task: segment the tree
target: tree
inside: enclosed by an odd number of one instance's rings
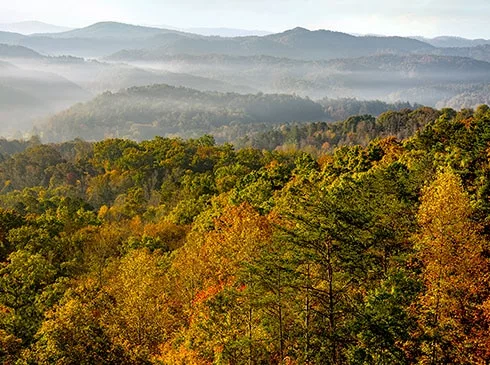
[[[483,228],[472,219],[473,211],[470,200],[463,188],[460,178],[450,171],[438,173],[435,180],[424,189],[418,216],[418,220],[421,227],[420,233],[416,237],[416,243],[423,266],[423,277],[426,290],[420,298],[420,309],[422,313],[420,323],[423,333],[429,338],[423,348],[422,362],[431,364],[446,363],[488,363],[490,359],[489,343],[490,343],[489,321],[484,315],[484,306],[490,295],[490,271],[488,259],[483,256],[488,247],[488,243],[481,234]]]
[[[168,313],[164,291],[166,287],[163,272],[159,267],[159,256],[155,253],[151,253],[145,249],[133,250],[119,262],[104,290],[107,294],[112,299],[102,317],[102,322],[105,326],[107,334],[112,338],[113,342],[127,349],[127,352],[144,357],[156,352],[158,347],[164,340],[168,331],[172,328],[172,318]]]
[[[64,288],[61,281],[56,284],[57,270],[41,254],[31,254],[26,251],[20,250],[9,254],[8,262],[0,266],[0,305],[6,309],[0,318],[0,329],[3,329],[21,339],[27,344],[31,342],[42,321],[44,311],[55,303],[62,294]]]
[[[202,359],[219,362],[242,363],[251,360],[252,354],[265,353],[258,348],[264,346],[264,327],[259,328],[260,319],[255,311],[257,304],[253,292],[256,288],[251,280],[246,268],[270,243],[271,235],[271,226],[267,218],[261,216],[249,205],[245,203],[237,207],[229,206],[224,208],[221,216],[214,220],[214,229],[206,233],[194,232],[189,235],[186,244],[175,253],[175,258],[170,269],[171,285],[174,291],[174,300],[180,300],[182,324],[187,328],[185,335],[189,342],[188,349],[197,352]]]
[[[98,364],[134,364],[121,345],[115,344],[109,335],[107,330],[102,323],[102,318],[104,311],[107,307],[107,300],[94,281],[85,280],[74,290],[66,293],[61,303],[48,312],[46,318],[36,336],[37,340],[34,346],[22,356],[28,363],[45,364],[74,365],[79,364],[83,365]]]

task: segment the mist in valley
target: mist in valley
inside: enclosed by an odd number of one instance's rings
[[[90,126],[110,121],[121,128],[109,128],[112,132],[99,135],[90,134],[89,138],[98,139],[110,136],[138,137],[138,133],[122,133],[126,125],[138,126],[167,125],[150,133],[189,136],[189,131],[175,126],[169,127],[165,120],[174,120],[175,110],[188,110],[192,122],[202,114],[210,113],[209,108],[192,100],[180,100],[177,109],[174,96],[177,89],[170,88],[150,105],[135,92],[125,101],[134,107],[128,116],[122,110],[115,120],[106,116],[107,106],[95,97],[108,93],[126,93],[125,89],[158,85],[181,87],[206,93],[222,93],[224,100],[227,94],[248,95],[290,95],[321,105],[321,100],[378,100],[389,104],[408,103],[438,107],[469,108],[487,102],[490,79],[490,65],[487,61],[490,50],[483,42],[470,43],[457,40],[462,47],[446,47],[449,41],[416,39],[397,37],[352,36],[344,33],[297,28],[282,33],[235,37],[206,36],[173,30],[107,22],[64,32],[27,35],[0,32],[0,99],[1,135],[10,138],[35,134],[65,138],[77,137],[76,133],[51,133],[52,121],[68,116],[76,119],[67,125],[77,124],[77,118]],[[286,122],[314,121],[307,117],[281,121],[271,117],[275,106],[264,104],[264,114],[246,117],[255,124],[270,126]],[[247,113],[245,106],[225,105],[224,107],[242,115]],[[318,121],[333,121],[342,115],[317,114]],[[231,116],[221,123],[229,126],[241,120]],[[144,109],[158,109],[162,109],[155,116]],[[205,127],[196,129],[202,132],[217,132]],[[212,113],[223,115],[222,111],[214,109]],[[75,106],[91,101],[83,107]]]

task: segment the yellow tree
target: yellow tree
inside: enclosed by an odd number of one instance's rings
[[[181,316],[183,317],[184,337],[187,337],[189,346],[180,350],[196,351],[197,356],[204,361],[226,362],[231,359],[238,362],[251,357],[254,350],[252,343],[260,342],[256,337],[260,331],[258,327],[258,315],[255,311],[249,294],[253,284],[247,275],[243,274],[247,266],[270,243],[272,227],[267,218],[259,215],[248,203],[237,206],[229,206],[225,208],[222,215],[214,221],[214,229],[205,233],[193,232],[188,236],[186,244],[176,252],[170,271],[174,299],[181,303]]]
[[[425,292],[421,296],[419,305],[421,310],[420,323],[424,333],[429,340],[424,344],[421,362],[430,364],[449,363],[487,363],[490,359],[488,349],[490,337],[488,317],[485,321],[485,302],[489,297],[489,262],[483,255],[488,246],[481,233],[481,226],[472,220],[472,209],[470,200],[464,190],[460,180],[453,172],[443,172],[438,174],[434,182],[424,190],[418,214],[418,220],[421,229],[416,239],[419,256],[423,265],[423,278],[425,285]]]
[[[159,266],[159,256],[144,249],[132,251],[120,261],[114,269],[112,276],[105,288],[106,292],[112,300],[112,304],[105,313],[103,320],[109,334],[116,342],[124,347],[128,346],[137,356],[147,356],[156,352],[157,348],[165,339],[167,333],[172,326],[173,319],[166,310],[168,304],[165,294],[165,278],[163,270]]]

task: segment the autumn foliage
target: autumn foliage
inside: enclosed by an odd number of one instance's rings
[[[190,140],[157,138],[139,143],[118,138],[92,143],[76,140],[69,143],[32,146],[21,152],[0,157],[0,364],[233,364],[488,364],[490,360],[490,108],[481,107],[474,111],[434,110],[405,111],[384,115],[380,120],[357,118],[349,119],[350,130],[329,130],[331,144],[325,149],[287,147],[272,151],[215,144],[211,136]],[[382,124],[385,135],[373,139],[361,133],[370,125]]]

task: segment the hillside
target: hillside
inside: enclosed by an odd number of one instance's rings
[[[263,36],[272,34],[272,32],[263,30],[254,30],[231,28],[226,28],[222,27],[218,28],[202,27],[197,28],[186,28],[182,30],[186,32],[207,36],[233,37],[256,36]]]
[[[470,57],[479,60],[483,61],[490,62],[490,44],[480,45],[471,47],[451,48],[440,48],[435,50],[433,54],[438,54],[451,56]]]
[[[302,58],[324,59],[352,57],[357,57],[384,52],[408,53],[417,50],[431,50],[433,47],[426,43],[408,38],[398,37],[393,37],[355,36],[344,33],[325,30],[310,31],[304,28],[296,28],[282,33],[269,35],[263,38],[274,40],[276,43],[282,44],[302,52],[307,52],[308,56]]]
[[[115,22],[99,22],[83,28],[75,29],[63,32],[59,32],[51,34],[33,34],[38,37],[47,36],[56,39],[71,39],[75,38],[88,39],[108,39],[113,40],[117,39],[132,40],[139,40],[153,37],[160,34],[173,33],[178,33],[185,34],[182,32],[159,28],[140,26]]]
[[[95,67],[79,65],[80,72],[84,72],[87,68],[91,68],[96,72],[86,77],[78,77],[77,83],[89,90],[95,93],[107,91],[117,91],[131,87],[143,86],[157,84],[165,84],[173,86],[190,88],[203,91],[235,92],[246,93],[256,92],[258,91],[250,87],[240,86],[231,84],[224,81],[214,80],[210,78],[196,76],[188,74],[154,70],[147,70],[126,65],[119,65],[99,63]],[[66,67],[63,71],[59,67],[55,67],[58,73],[63,74],[68,78],[77,76],[73,67]]]
[[[0,43],[5,44],[17,44],[23,40],[24,39],[26,39],[26,36],[22,35],[23,34],[8,32],[0,31]]]
[[[7,63],[0,62],[0,88],[2,111],[1,109],[2,124],[0,128],[1,135],[6,135],[7,131],[31,129],[33,120],[66,108],[76,102],[87,100],[91,97],[91,94],[72,82],[64,78],[52,73],[39,71],[34,71],[13,66]]]
[[[435,38],[415,37],[411,37],[413,38],[429,44],[435,47],[442,48],[468,47],[473,47],[477,46],[490,44],[490,40],[486,39],[469,39],[460,37],[450,36],[440,36]]]
[[[23,59],[39,59],[44,57],[37,52],[25,47],[3,44],[0,43],[0,59],[22,58]]]
[[[440,104],[450,107],[457,109],[470,108],[475,108],[483,102],[490,105],[490,84],[486,83],[486,84],[471,85],[468,87],[462,90],[456,95],[449,98]]]
[[[361,145],[365,146],[375,139],[390,137],[395,137],[399,139],[404,139],[414,135],[439,117],[441,113],[437,110],[426,107],[415,109],[409,104],[400,104],[390,105],[375,101],[367,102],[353,101],[349,104],[359,109],[352,108],[349,117],[339,118],[337,122],[325,122],[307,123],[300,125],[283,125],[271,128],[266,131],[259,131],[250,134],[238,140],[235,144],[240,147],[250,147],[269,150],[283,150],[298,149],[312,151],[333,152],[340,147]],[[348,100],[326,100],[322,102],[331,113],[335,107],[340,105],[349,106]]]
[[[16,68],[9,67],[0,69],[0,83],[5,86],[8,86],[21,91],[24,91],[36,96],[49,106],[71,103],[74,100],[82,100],[90,95],[77,85],[58,75],[47,72],[32,71],[15,67]]]
[[[463,57],[413,54],[406,55],[383,54],[364,57],[318,61],[308,61],[267,56],[193,55],[169,55],[163,50],[138,50],[136,51],[122,51],[107,58],[110,61],[125,62],[142,67],[166,70],[179,73],[184,72],[227,82],[237,85],[243,85],[269,93],[292,93],[317,99],[327,96],[331,98],[354,97],[365,99],[382,99],[390,102],[404,100],[435,106],[439,102],[458,93],[457,87],[471,83],[484,83],[490,81],[490,63]],[[428,90],[420,93],[407,93],[407,90],[423,90]]]
[[[270,125],[287,122],[294,122],[324,120],[326,116],[322,106],[310,100],[288,95],[249,94],[245,95],[231,93],[205,92],[184,88],[178,88],[166,85],[155,85],[147,87],[132,88],[116,93],[104,93],[86,104],[78,104],[65,111],[53,116],[43,128],[43,139],[51,141],[67,140],[79,137],[90,140],[97,140],[108,136],[138,139],[149,138],[158,135],[178,135],[188,137],[196,136],[205,133],[215,133],[228,129],[230,134],[237,134],[251,126],[260,125]]]
[[[156,69],[147,69],[124,64],[117,64],[84,59],[70,56],[46,57],[26,48],[18,46],[5,46],[4,53],[0,44],[0,58],[13,62],[21,68],[31,70],[56,74],[78,85],[84,89],[94,94],[98,94],[105,91],[116,91],[134,86],[144,86],[154,84],[167,84],[175,86],[182,86],[204,91],[209,90],[213,91],[246,93],[257,92],[254,88],[241,85],[237,85],[227,82],[180,72],[179,73]]]
[[[483,61],[479,61],[468,57],[450,56],[426,55],[390,55],[386,54],[367,57],[335,60],[328,62],[329,66],[342,71],[377,71],[414,73],[420,75],[432,75],[449,73],[446,78],[457,77],[461,72],[465,74],[465,79],[469,81],[468,76],[474,74],[476,78],[486,75],[490,72],[490,63]]]

